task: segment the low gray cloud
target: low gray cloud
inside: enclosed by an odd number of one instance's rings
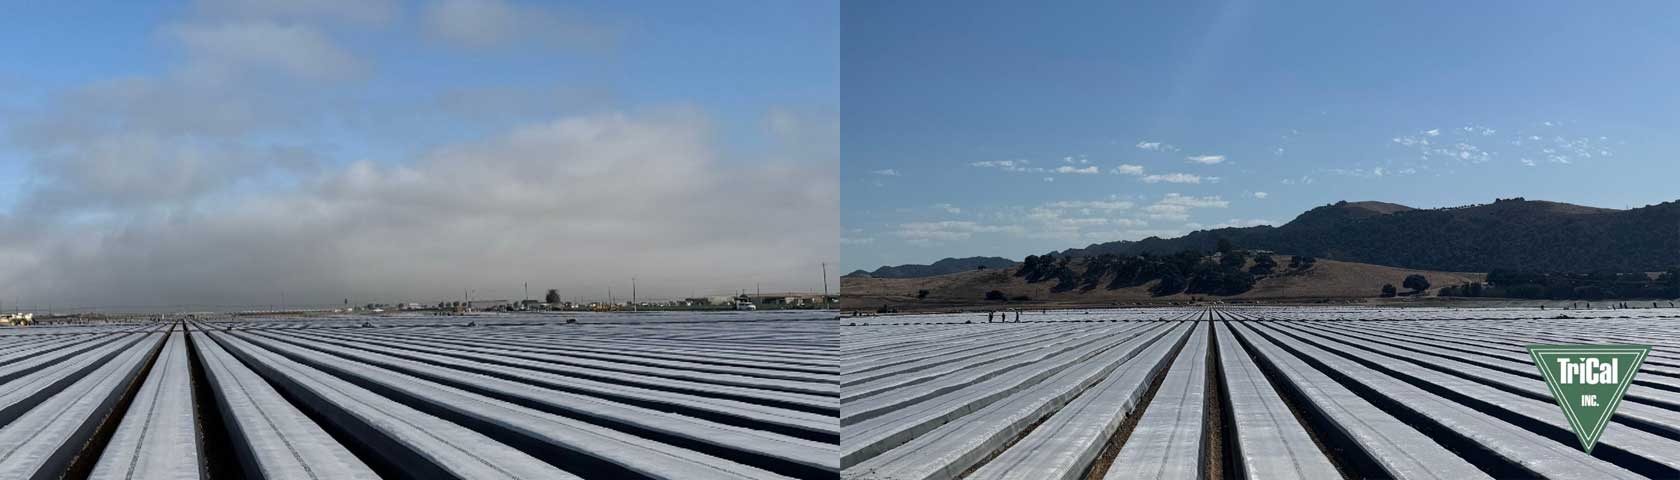
[[[285,4],[252,0],[228,5],[199,5],[200,15],[165,27],[158,34],[182,61],[161,71],[68,87],[6,111],[0,150],[21,162],[27,179],[5,185],[18,193],[11,206],[0,204],[0,300],[58,307],[233,306],[324,304],[382,301],[443,301],[476,289],[478,298],[518,298],[526,281],[534,291],[555,287],[568,299],[605,297],[605,288],[626,289],[634,276],[643,297],[670,298],[761,287],[766,291],[821,290],[820,263],[838,260],[839,118],[837,111],[800,104],[768,110],[759,122],[720,128],[706,109],[691,104],[626,110],[610,100],[578,100],[594,87],[456,90],[400,106],[358,101],[335,87],[356,86],[371,65],[335,43],[336,27],[377,24],[390,16],[382,7],[336,10],[321,2]],[[438,138],[412,135],[440,125],[456,128]],[[426,118],[415,125],[404,114],[423,110]],[[745,137],[748,147],[725,141]]]
[[[292,187],[253,191],[181,189],[161,192],[182,202],[168,208],[128,208],[115,204],[64,214],[42,214],[49,209],[25,209],[3,218],[4,231],[31,231],[0,239],[0,279],[29,299],[48,296],[61,305],[273,304],[284,291],[294,301],[327,301],[347,296],[359,299],[418,300],[457,298],[461,289],[480,289],[486,296],[511,295],[519,283],[562,289],[563,294],[598,296],[603,285],[641,276],[645,294],[673,296],[752,287],[755,282],[787,290],[820,287],[817,263],[834,260],[839,236],[835,154],[813,161],[807,156],[835,145],[804,146],[757,161],[749,169],[722,159],[705,116],[690,109],[636,115],[615,113],[565,118],[523,126],[493,139],[439,148],[407,163],[355,162],[306,175]],[[63,166],[65,170],[120,169],[110,177],[143,183],[193,171],[194,165],[174,165],[154,177],[127,169],[124,158],[111,156]],[[93,173],[64,173],[57,178],[96,191],[105,179]]]

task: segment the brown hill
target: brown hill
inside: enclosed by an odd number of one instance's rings
[[[1319,259],[1314,267],[1304,271],[1261,276],[1252,289],[1239,295],[1225,297],[1183,294],[1153,296],[1149,290],[1156,282],[1128,288],[1081,291],[1051,292],[1054,282],[1029,283],[1014,274],[1019,267],[964,272],[920,278],[885,278],[845,277],[841,283],[841,308],[849,310],[873,310],[884,305],[906,310],[927,310],[996,307],[1050,308],[1186,302],[1195,297],[1205,300],[1222,300],[1227,302],[1340,300],[1378,297],[1383,284],[1392,283],[1398,288],[1408,274],[1423,274],[1433,286],[1425,295],[1432,295],[1439,287],[1486,279],[1484,274],[1428,271]],[[1009,297],[1028,296],[1028,301],[997,302],[984,300],[986,292],[997,289]],[[1280,264],[1287,265],[1291,257],[1280,255],[1275,257]],[[917,299],[918,290],[928,290],[927,298]]]
[[[1675,266],[1680,240],[1674,229],[1680,218],[1680,201],[1622,210],[1516,198],[1460,207],[1417,209],[1397,204],[1371,201],[1343,202],[1313,208],[1281,226],[1233,227],[1195,231],[1181,237],[1114,241],[1056,252],[1057,256],[1136,255],[1146,253],[1165,255],[1187,250],[1211,251],[1219,239],[1225,239],[1242,248],[1271,250],[1280,253],[1346,261],[1445,271],[1537,271],[1559,273],[1660,271]]]

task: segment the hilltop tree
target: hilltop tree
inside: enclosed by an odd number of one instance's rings
[[[917,291],[916,296],[917,299],[924,299],[930,294],[929,290],[925,289],[921,289]]]
[[[1246,263],[1247,259],[1245,254],[1241,251],[1231,251],[1222,254],[1220,258],[1220,265],[1225,268],[1230,269],[1241,269]]]
[[[1395,297],[1397,294],[1397,290],[1395,286],[1391,284],[1384,284],[1381,290],[1381,296],[1386,298],[1387,297]]]
[[[1250,268],[1250,273],[1254,275],[1268,275],[1273,273],[1278,265],[1271,255],[1258,255],[1255,259],[1255,265]]]
[[[1036,271],[1039,267],[1040,258],[1035,255],[1027,255],[1023,260],[1020,268],[1016,271],[1015,276],[1022,277],[1026,277]]]
[[[999,290],[990,290],[985,295],[985,299],[989,301],[1005,301],[1006,297],[1004,293]]]
[[[1301,255],[1291,256],[1289,268],[1293,270],[1304,270],[1312,267],[1316,261],[1316,257]]]
[[[1429,281],[1421,274],[1412,274],[1405,277],[1402,286],[1412,290],[1414,294],[1428,289],[1430,285]]]
[[[1234,249],[1233,243],[1227,239],[1222,237],[1217,240],[1217,251],[1222,254],[1230,254]]]
[[[558,304],[562,301],[556,289],[548,289],[545,298],[545,302],[549,304]]]

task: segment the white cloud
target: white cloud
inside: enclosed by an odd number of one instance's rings
[[[1132,175],[1134,176],[1143,175],[1144,171],[1144,167],[1140,165],[1126,164],[1122,164],[1112,170],[1112,173],[1123,175]]]
[[[1053,170],[1057,173],[1068,174],[1096,174],[1101,172],[1097,166],[1088,166],[1080,168],[1065,165]]]
[[[1140,177],[1140,181],[1147,183],[1157,183],[1161,182],[1174,183],[1198,184],[1202,182],[1203,178],[1198,175],[1183,173],[1170,173],[1165,175],[1157,174]]]
[[[1043,205],[1046,207],[1064,209],[1084,209],[1107,210],[1123,210],[1133,208],[1134,204],[1128,201],[1060,201]]]
[[[530,45],[587,48],[600,48],[611,44],[617,39],[614,29],[588,22],[554,8],[534,5],[517,5],[501,0],[436,0],[427,5],[422,12],[423,24],[428,34],[454,45],[475,48],[483,48],[510,45]]]
[[[1265,199],[1270,195],[1266,192],[1262,191],[1253,192],[1253,196],[1258,199]]]
[[[1531,167],[1536,166],[1536,163],[1532,160],[1528,158],[1521,158],[1520,161],[1524,166]]]
[[[1136,148],[1150,151],[1171,152],[1175,152],[1179,151],[1178,147],[1160,142],[1139,141],[1136,145]]]
[[[1392,142],[1408,147],[1421,146],[1426,147],[1432,143],[1426,138],[1420,138],[1411,136],[1393,137]]]
[[[1040,167],[1029,167],[1030,162],[1026,160],[994,160],[992,161],[984,161],[972,162],[968,165],[975,167],[988,168],[992,168],[1008,172],[1042,173],[1048,171],[1044,168]]]
[[[1229,207],[1229,202],[1218,196],[1208,196],[1204,197],[1186,196],[1176,193],[1167,193],[1156,203],[1145,207],[1141,210],[1151,219],[1182,222],[1188,220],[1190,212],[1194,209],[1207,208],[1225,208]]]
[[[1167,193],[1157,205],[1176,205],[1194,208],[1225,208],[1229,206],[1229,202],[1216,195],[1200,197],[1192,196],[1186,196],[1175,193]]]
[[[1417,169],[1410,167],[1396,169],[1381,167],[1372,167],[1370,168],[1356,168],[1348,169],[1338,168],[1321,170],[1321,172],[1328,173],[1334,175],[1364,178],[1377,178],[1389,176],[1411,175],[1417,173]]]
[[[1186,157],[1186,161],[1194,163],[1205,164],[1209,165],[1223,162],[1227,158],[1223,155],[1200,155],[1194,156]]]
[[[1180,205],[1157,204],[1144,207],[1143,211],[1148,213],[1149,218],[1164,220],[1184,221],[1188,219],[1188,213],[1191,207]]]
[[[1494,129],[1482,126],[1470,125],[1461,128],[1461,130],[1467,134],[1476,134],[1482,136],[1491,136],[1498,132]]]
[[[214,24],[178,24],[165,29],[169,36],[184,46],[195,56],[195,68],[214,74],[226,74],[228,69],[255,69],[267,72],[276,72],[312,80],[330,80],[358,76],[365,68],[355,56],[337,45],[319,30],[301,25],[285,25],[262,21],[227,21]]]
[[[874,170],[870,171],[870,173],[877,176],[897,177],[902,175],[894,169],[881,169],[879,170]]]
[[[1052,182],[1056,181],[1054,177],[1043,177],[1043,181],[1046,182]]]
[[[961,208],[949,203],[932,204],[931,208],[938,210],[942,210],[950,214],[959,214],[962,212]]]
[[[970,221],[940,221],[936,222],[915,222],[900,224],[892,235],[909,240],[917,240],[941,242],[970,239],[975,233],[1022,232],[1018,226],[1008,226],[988,225]]]
[[[842,245],[869,245],[874,243],[875,239],[874,237],[846,237],[842,236],[838,242]]]
[[[1422,133],[1427,136],[1431,137],[1435,137],[1440,135],[1440,129],[1432,129]]]
[[[211,16],[246,19],[329,20],[347,24],[376,25],[384,24],[399,14],[400,7],[395,0],[361,0],[353,1],[331,0],[195,0],[195,8]]]

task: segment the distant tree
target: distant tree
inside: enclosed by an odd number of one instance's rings
[[[1006,300],[1006,295],[1002,292],[998,290],[990,290],[985,295],[985,300],[992,301],[1002,301]]]
[[[1381,297],[1395,297],[1397,294],[1397,290],[1394,285],[1390,284],[1384,284],[1381,290]]]
[[[1405,277],[1405,278],[1402,284],[1403,287],[1413,290],[1414,293],[1429,289],[1430,284],[1424,276],[1419,274],[1412,274]]]
[[[916,296],[919,299],[924,299],[930,294],[929,290],[925,289],[921,289],[917,291]]]
[[[1225,268],[1230,269],[1241,269],[1246,263],[1247,259],[1245,254],[1240,251],[1232,251],[1221,254],[1220,265]]]
[[[1029,277],[1029,282],[1040,266],[1040,257],[1033,255],[1027,255],[1023,260],[1020,268],[1013,274],[1018,277]]]
[[[556,289],[548,289],[545,298],[545,302],[551,304],[557,304],[561,302],[561,298]]]
[[[1482,296],[1484,291],[1483,286],[1480,282],[1468,282],[1464,288],[1464,295],[1471,297],[1478,297]]]
[[[1585,300],[1600,300],[1606,298],[1604,289],[1595,285],[1587,285],[1589,286],[1576,287],[1573,292],[1573,297]]]
[[[1262,254],[1255,257],[1255,265],[1250,268],[1250,273],[1256,275],[1268,275],[1274,273],[1277,264],[1271,255]]]
[[[1175,294],[1184,291],[1187,286],[1185,276],[1175,269],[1171,269],[1161,273],[1159,283],[1150,290],[1155,296],[1162,296]]]
[[[1026,295],[1017,295],[1013,297],[1010,297],[1010,301],[1023,302],[1029,301],[1031,300],[1030,296]]]
[[[1216,245],[1217,251],[1222,254],[1230,254],[1235,248],[1231,241],[1225,238],[1219,238]]]
[[[1290,269],[1295,270],[1301,270],[1309,268],[1317,261],[1313,256],[1297,255],[1292,257],[1289,266]]]
[[[985,265],[978,265],[976,268],[976,270],[986,270],[988,267]]]

